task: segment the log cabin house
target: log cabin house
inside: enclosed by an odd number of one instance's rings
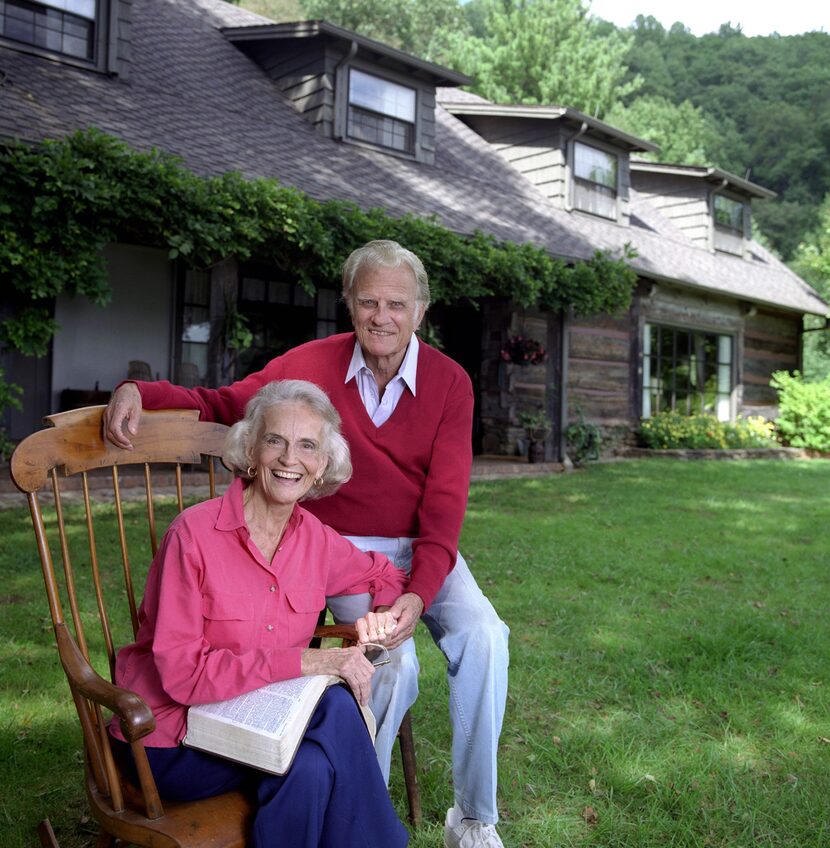
[[[618,253],[630,243],[639,280],[631,307],[625,314],[584,316],[520,308],[506,300],[434,305],[430,317],[448,352],[471,373],[477,396],[475,448],[478,452],[513,455],[524,449],[520,410],[544,408],[555,423],[546,456],[561,457],[564,427],[580,413],[603,429],[609,447],[630,441],[640,418],[664,409],[705,410],[725,419],[748,413],[776,414],[769,374],[799,366],[803,315],[828,315],[827,303],[751,237],[751,203],[772,197],[765,188],[717,169],[642,161],[655,146],[568,107],[495,105],[463,90],[467,77],[323,21],[276,23],[219,0],[2,0],[0,12],[0,136],[34,143],[95,126],[139,149],[158,148],[176,155],[195,173],[274,177],[321,200],[336,198],[401,214],[432,216],[462,236],[479,230],[505,241],[530,242],[569,262],[585,261],[599,249]],[[296,343],[349,328],[335,280],[320,280],[313,296],[263,262],[228,260],[205,272],[188,271],[158,246],[113,243],[104,249],[114,296],[102,323],[99,307],[60,295],[52,305],[60,329],[45,359],[2,354],[6,374],[25,388],[23,411],[6,413],[14,439],[38,428],[41,416],[79,398],[102,400],[136,362],[161,379],[217,385],[227,378],[214,331],[229,301],[247,318],[255,340],[236,371],[243,374]],[[543,366],[506,363],[500,354],[508,337],[522,334],[540,341],[549,353]]]

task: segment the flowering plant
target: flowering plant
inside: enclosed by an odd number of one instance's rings
[[[504,347],[500,353],[502,360],[506,362],[511,362],[522,365],[531,365],[542,364],[546,361],[547,355],[541,343],[534,339],[517,335],[509,337]]]

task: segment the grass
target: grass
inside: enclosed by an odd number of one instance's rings
[[[830,602],[830,461],[678,462],[655,460],[598,465],[578,474],[474,484],[461,546],[480,584],[511,628],[510,695],[500,751],[500,830],[506,846],[634,846],[795,846],[807,848],[830,845],[826,800],[830,791],[830,639],[825,622]],[[0,761],[3,846],[30,845],[37,819],[49,814],[64,848],[92,845],[94,828],[86,821],[79,785],[80,753],[62,677],[56,666],[26,512],[0,512],[2,597],[2,663],[0,667]],[[422,627],[417,635],[422,666],[421,696],[413,711],[425,824],[411,839],[413,848],[441,845],[441,821],[451,798],[446,682],[437,651]],[[404,814],[402,779],[393,768],[392,794]]]

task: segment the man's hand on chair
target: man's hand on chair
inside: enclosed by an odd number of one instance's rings
[[[133,446],[129,436],[135,436],[138,430],[142,407],[141,395],[135,383],[128,382],[123,384],[114,392],[103,414],[103,438],[121,449],[132,450]]]

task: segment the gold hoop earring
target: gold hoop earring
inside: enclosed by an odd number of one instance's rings
[[[319,477],[314,479],[314,485],[319,488],[323,485],[324,481],[323,477]]]
[[[253,468],[252,466],[248,466],[246,470],[247,475],[252,478],[255,478],[257,475],[257,469]]]

